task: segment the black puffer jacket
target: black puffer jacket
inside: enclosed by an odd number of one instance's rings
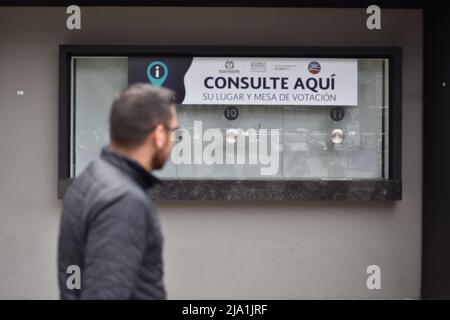
[[[105,147],[102,151],[100,158],[92,162],[73,182],[64,195],[58,247],[58,276],[61,299],[166,299],[166,294],[163,279],[163,263],[162,256],[163,240],[158,213],[147,192],[151,186],[160,181],[132,159]],[[73,271],[67,272],[70,265],[77,265],[80,269],[81,289],[68,289],[67,282],[73,283]]]

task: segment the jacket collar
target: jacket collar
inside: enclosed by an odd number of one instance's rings
[[[104,146],[101,151],[101,158],[117,167],[122,171],[128,175],[135,181],[143,188],[146,189],[151,188],[154,184],[158,183],[162,183],[162,181],[149,172],[136,161],[117,151],[113,150],[108,146]]]

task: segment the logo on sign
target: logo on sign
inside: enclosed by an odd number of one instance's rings
[[[312,74],[318,74],[320,72],[321,68],[321,67],[320,63],[316,61],[313,61],[309,63],[308,67],[308,71]]]
[[[267,67],[265,62],[250,62],[251,72],[265,72],[267,71]]]
[[[240,70],[235,69],[235,65],[234,61],[230,60],[226,60],[224,63],[224,65],[225,69],[221,69],[220,68],[219,73],[229,73],[236,74],[240,73]]]
[[[232,61],[226,61],[225,63],[225,67],[228,71],[229,70],[234,68],[234,62]]]
[[[168,74],[168,70],[167,65],[160,61],[153,61],[155,62],[150,63],[147,68],[147,76],[151,84],[156,86],[160,86],[164,83],[166,79]]]

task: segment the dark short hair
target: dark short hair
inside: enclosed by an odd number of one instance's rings
[[[159,123],[168,126],[171,114],[171,107],[175,102],[175,95],[173,91],[166,88],[157,87],[144,83],[137,83],[129,86],[121,92],[114,100],[112,104],[109,120],[111,141],[125,147],[137,147],[143,143],[148,135]]]

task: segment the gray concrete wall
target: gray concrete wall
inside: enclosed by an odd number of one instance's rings
[[[0,298],[57,298],[56,265],[56,249],[61,202],[57,198],[58,44],[223,45],[381,46],[399,46],[404,48],[403,93],[403,173],[404,185],[403,202],[220,202],[158,202],[166,240],[165,245],[166,280],[169,299],[195,298],[289,298],[416,298],[420,297],[422,192],[422,12],[417,10],[382,10],[382,31],[370,31],[365,28],[365,9],[357,9],[143,8],[94,8],[82,8],[82,31],[65,30],[65,8],[0,8]],[[382,289],[371,291],[366,288],[366,267],[372,264],[380,265],[382,274]],[[23,90],[25,94],[19,97],[16,90]]]

